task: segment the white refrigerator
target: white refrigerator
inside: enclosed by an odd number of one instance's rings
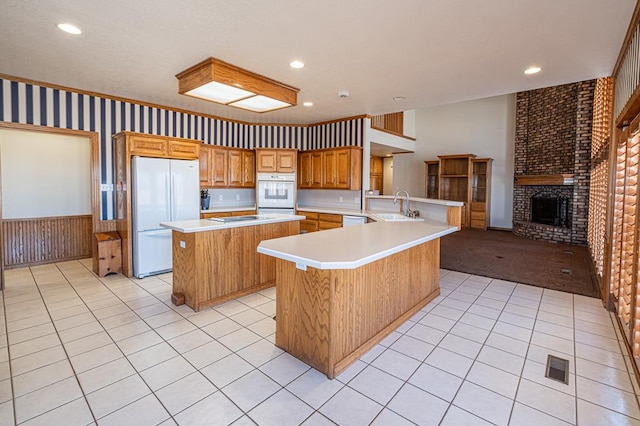
[[[199,160],[178,160],[142,157],[134,156],[132,160],[132,187],[133,273],[135,277],[142,278],[149,275],[172,271],[172,230],[159,226],[160,222],[200,219]]]

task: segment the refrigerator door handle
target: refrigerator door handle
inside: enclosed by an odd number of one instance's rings
[[[171,201],[170,185],[171,183],[171,175],[166,173],[165,178],[165,188],[166,188],[165,192],[166,202],[167,216],[171,222],[173,219],[173,215]]]
[[[171,180],[170,178],[171,186],[170,194],[171,208],[171,220],[173,221],[176,219],[177,211],[175,188],[175,180],[172,172],[171,174]]]

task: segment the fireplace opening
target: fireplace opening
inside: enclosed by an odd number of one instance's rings
[[[567,227],[568,205],[567,198],[555,194],[551,194],[547,192],[539,193],[531,197],[531,222],[563,227]]]

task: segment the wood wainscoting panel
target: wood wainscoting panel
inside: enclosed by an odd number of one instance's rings
[[[4,265],[6,269],[30,266],[88,257],[92,257],[93,218],[90,214],[80,216],[68,216],[22,219],[6,219],[2,220]]]
[[[276,312],[276,345],[332,378],[344,369],[418,311],[439,294],[438,278],[439,274],[440,240],[436,239],[354,269],[321,270],[309,267],[305,270],[298,269],[293,262],[277,259]]]

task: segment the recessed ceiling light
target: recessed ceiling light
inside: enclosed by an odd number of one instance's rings
[[[82,33],[82,31],[77,27],[71,24],[65,23],[61,23],[56,26],[61,30],[71,34],[78,35]]]
[[[290,67],[294,68],[299,69],[304,67],[304,63],[300,61],[296,60],[290,63]]]
[[[305,102],[304,101],[303,106],[309,107],[313,106],[313,102]]]
[[[395,101],[399,101],[404,100],[407,98],[403,96],[396,96],[392,98]]]
[[[535,74],[541,71],[542,69],[541,67],[533,66],[528,68],[524,71],[524,73],[529,75],[531,74]]]

